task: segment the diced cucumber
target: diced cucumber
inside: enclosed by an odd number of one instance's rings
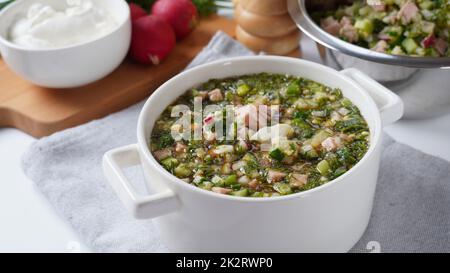
[[[230,194],[234,196],[239,196],[243,197],[248,196],[249,192],[248,189],[245,188],[237,191],[234,191]]]
[[[224,179],[216,175],[211,179],[212,183],[214,183],[215,186],[222,187],[224,186]]]
[[[436,24],[435,23],[423,21],[420,26],[421,31],[426,32],[424,33],[430,34],[430,35],[434,33],[436,26]]]
[[[172,171],[178,164],[178,160],[172,157],[169,157],[161,161],[161,164],[168,170]]]
[[[323,92],[319,91],[321,92],[316,92],[314,96],[313,101],[321,105],[325,103],[328,99],[328,93],[324,92]]]
[[[207,190],[211,190],[214,185],[215,187],[214,183],[207,181],[203,182],[198,186],[201,188]]]
[[[226,93],[225,91],[225,99],[228,101],[233,101],[234,97],[234,95],[231,91],[227,91]]]
[[[224,185],[229,186],[230,186],[237,183],[237,176],[235,174],[227,176],[224,180]]]
[[[250,88],[247,84],[243,84],[239,86],[238,87],[236,91],[238,95],[242,97],[246,95],[250,90]]]
[[[308,103],[303,98],[299,98],[294,104],[297,109],[302,110],[306,110],[310,108]]]
[[[346,172],[348,170],[344,167],[342,166],[338,168],[334,171],[333,177],[334,175],[334,178],[336,178],[340,176]]]
[[[382,31],[384,32],[393,38],[396,38],[401,36],[403,32],[403,27],[401,26],[390,26],[386,30]]]
[[[415,52],[417,55],[421,56],[425,56],[426,52],[425,48],[419,47],[418,47]]]
[[[255,192],[250,196],[253,197],[263,197],[264,195],[264,193],[262,192]]]
[[[370,6],[366,6],[362,7],[361,9],[359,9],[358,13],[359,11],[359,15],[364,16],[369,15],[367,14],[371,13],[372,9]]]
[[[239,184],[233,184],[229,187],[234,191],[237,191],[241,189],[242,186]]]
[[[347,98],[345,98],[341,100],[341,105],[345,107],[350,107],[352,106],[352,102]]]
[[[256,158],[253,154],[249,153],[246,153],[242,158],[243,161],[247,163],[247,167],[252,167],[250,168],[255,169],[257,167],[258,163],[257,159]]]
[[[179,164],[174,170],[175,175],[178,177],[183,178],[188,177],[191,173],[191,169],[185,164]]]
[[[195,97],[199,95],[199,91],[197,89],[193,88],[192,90],[191,88],[191,93],[192,97]]]
[[[356,28],[365,34],[372,34],[374,27],[374,26],[371,20],[366,18],[364,19],[362,19],[356,20],[355,24],[355,28]]]
[[[319,156],[318,152],[314,149],[311,150],[307,152],[306,152],[305,156],[309,159],[313,159],[318,157]]]
[[[319,131],[315,133],[311,140],[311,145],[315,148],[319,146],[324,140],[330,136],[331,135],[327,132],[323,130],[319,130]]]
[[[403,55],[405,54],[403,50],[400,46],[396,46],[391,50],[391,54],[398,55]]]
[[[325,176],[329,174],[330,170],[330,166],[327,160],[323,160],[319,162],[317,166],[317,170],[319,171],[321,175]]]
[[[417,43],[412,39],[411,38],[407,38],[403,40],[402,43],[403,48],[407,51],[406,52],[410,54],[415,52],[415,51],[418,47]]]
[[[420,4],[419,2],[419,5],[421,9],[425,9],[430,10],[434,5],[432,1],[426,0],[424,2],[423,0]]]
[[[439,53],[433,48],[427,48],[425,49],[426,53],[427,56],[438,57],[439,55]]]
[[[290,97],[300,96],[300,88],[297,82],[293,82],[289,84],[286,90],[286,95]]]
[[[311,126],[301,119],[299,118],[294,118],[292,121],[292,125],[293,125],[299,129],[301,137],[306,138],[308,138],[312,136],[313,132],[313,130]]]
[[[292,193],[292,190],[289,184],[283,183],[275,183],[273,187],[276,191],[283,195],[290,194]]]

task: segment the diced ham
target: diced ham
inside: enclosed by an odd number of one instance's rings
[[[393,38],[389,35],[384,33],[380,33],[378,36],[379,39],[381,40],[388,41],[392,39]]]
[[[269,170],[268,173],[268,181],[269,183],[276,182],[283,180],[286,176],[286,173],[278,171],[273,170]]]
[[[153,153],[157,160],[162,160],[166,158],[171,156],[172,155],[172,151],[169,149],[168,148],[164,149],[158,150]]]
[[[238,180],[238,183],[242,184],[246,184],[250,182],[250,181],[249,177],[244,175],[245,176],[241,176]]]
[[[346,16],[343,16],[340,21],[341,28],[342,27],[347,26],[352,24],[352,22],[350,18]]]
[[[337,150],[342,144],[342,142],[340,137],[335,136],[333,137],[329,137],[324,140],[321,144],[324,149],[329,152]]]
[[[301,187],[306,184],[307,184],[308,180],[308,175],[305,174],[293,173],[290,181],[290,185],[296,187]]]
[[[331,34],[335,36],[338,36],[341,26],[337,20],[336,20],[331,16],[329,16],[321,21],[321,27],[326,31]]]
[[[376,11],[380,12],[385,11],[386,7],[385,3],[383,3],[380,1],[367,1],[368,4]]]
[[[217,88],[218,89],[215,89],[209,92],[208,94],[210,101],[214,102],[218,102],[223,100],[223,96],[221,90]]]
[[[186,152],[187,148],[188,147],[184,144],[180,142],[177,142],[175,146],[175,151],[178,153],[182,153]]]
[[[407,24],[411,22],[414,17],[418,14],[419,10],[415,3],[411,1],[408,1],[402,6],[397,16],[398,19],[401,19],[403,24]]]
[[[435,36],[434,35],[430,35],[426,37],[421,41],[421,43],[422,47],[427,48],[431,47],[435,44],[436,40]]]
[[[382,40],[381,40],[379,41],[378,41],[376,45],[372,48],[372,50],[383,53],[387,51],[386,50],[389,46],[386,41]]]
[[[247,185],[250,189],[256,189],[259,185],[258,181],[255,179],[254,179],[250,181]]]
[[[259,164],[263,167],[267,167],[271,166],[271,160],[267,158],[263,158],[259,160]]]
[[[213,187],[211,190],[216,193],[223,194],[228,194],[232,192],[232,190],[230,189],[228,189],[220,187]]]
[[[438,38],[435,40],[434,47],[438,52],[441,55],[445,55],[446,51],[448,47],[448,43],[444,40],[440,38]]]
[[[351,141],[354,139],[348,135],[343,133],[339,133],[338,136],[341,140],[347,141]]]
[[[357,30],[354,26],[350,25],[347,25],[343,27],[342,28],[340,31],[340,35],[342,35],[347,41],[351,43],[359,41],[358,40],[358,34]]]
[[[238,161],[234,163],[233,163],[232,168],[235,172],[236,171],[246,166],[246,163],[243,161]]]

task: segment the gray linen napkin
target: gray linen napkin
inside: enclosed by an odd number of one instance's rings
[[[139,104],[99,120],[66,130],[36,141],[23,156],[23,170],[63,218],[67,220],[91,249],[97,252],[163,252],[168,251],[160,241],[158,233],[150,220],[136,220],[131,217],[122,205],[104,178],[101,167],[102,155],[110,149],[136,142],[136,128],[137,118],[143,103]],[[450,217],[448,213],[450,206],[450,164],[443,160],[427,155],[407,146],[395,142],[392,138],[385,136],[382,160],[374,207],[370,224],[365,234],[352,250],[354,252],[429,252],[450,251]],[[252,53],[223,33],[217,33],[210,43],[193,61],[189,67],[225,57],[247,55]],[[142,181],[142,175],[137,168],[131,168],[127,173],[131,181]],[[143,187],[141,182],[137,186]]]

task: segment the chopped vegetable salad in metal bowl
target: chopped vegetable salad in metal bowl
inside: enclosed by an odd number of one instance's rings
[[[433,57],[450,57],[450,0],[371,0],[363,1],[359,0],[350,5],[342,5],[337,10],[313,13],[313,16],[325,31],[350,43],[379,52],[397,55],[424,56]]]
[[[153,155],[166,170],[186,182],[203,189],[226,195],[253,197],[268,197],[292,194],[314,188],[333,180],[351,169],[365,154],[369,146],[370,131],[367,124],[357,107],[348,99],[344,97],[340,89],[331,88],[311,80],[294,76],[262,73],[222,79],[213,79],[188,91],[164,111],[155,123],[150,141],[150,147]],[[197,112],[199,106],[202,110]]]

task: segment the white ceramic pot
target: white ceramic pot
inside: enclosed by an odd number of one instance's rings
[[[360,238],[367,226],[371,213],[379,166],[381,147],[382,126],[398,120],[403,113],[403,105],[399,97],[358,70],[350,69],[339,72],[319,64],[292,58],[269,56],[258,56],[227,59],[200,66],[181,73],[164,84],[149,98],[140,114],[137,131],[138,143],[110,151],[105,154],[103,164],[104,172],[112,186],[124,204],[136,218],[152,218],[159,229],[164,242],[171,251],[180,252],[341,252],[348,251]],[[344,95],[358,106],[369,125],[371,133],[371,144],[367,153],[359,163],[342,176],[326,184],[308,191],[280,197],[264,198],[237,197],[218,194],[195,187],[175,177],[161,167],[151,154],[148,145],[154,123],[163,110],[187,90],[212,78],[221,78],[258,72],[283,73],[305,77],[332,87],[340,87]],[[157,193],[147,196],[139,195],[123,175],[122,168],[137,164],[141,165],[144,171],[147,187]]]
[[[125,57],[128,51],[131,39],[131,24],[129,7],[125,0],[95,0],[96,5],[108,11],[118,23],[118,27],[110,33],[93,41],[66,47],[51,49],[30,49],[22,47],[8,41],[8,33],[10,27],[20,14],[24,16],[30,5],[37,2],[50,5],[58,10],[65,9],[67,5],[66,1],[58,0],[17,0],[3,9],[0,13],[0,52],[4,60],[13,71],[25,79],[39,86],[54,88],[70,88],[85,85],[105,77],[118,67]]]

